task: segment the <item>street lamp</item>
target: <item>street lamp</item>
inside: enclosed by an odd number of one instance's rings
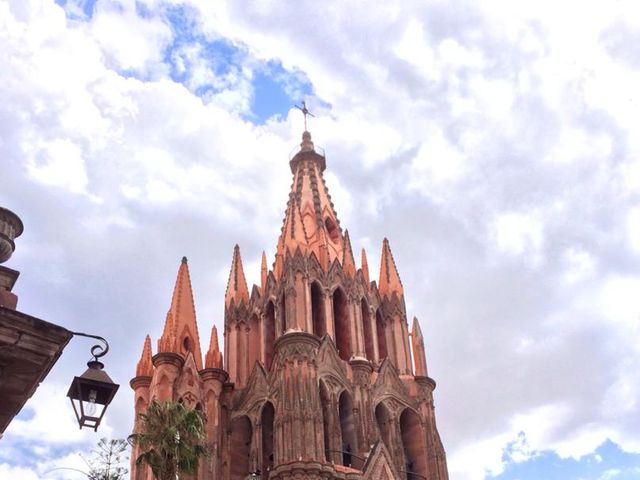
[[[104,370],[104,366],[98,359],[106,354],[109,349],[108,341],[101,337],[78,332],[70,332],[74,335],[97,339],[104,343],[104,346],[94,345],[90,350],[94,358],[87,363],[88,369],[80,376],[74,377],[67,394],[72,404],[80,428],[86,427],[92,428],[96,431],[119,386],[115,384]]]

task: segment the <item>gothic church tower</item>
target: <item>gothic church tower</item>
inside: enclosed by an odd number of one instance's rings
[[[348,232],[343,232],[323,178],[326,161],[306,130],[299,150],[290,162],[293,182],[272,270],[268,270],[263,252],[260,286],[247,287],[239,246],[234,249],[225,300],[224,325],[224,363],[215,327],[203,362],[187,260],[182,260],[164,329],[153,356],[149,335],[145,340],[143,352],[131,385],[135,392],[135,417],[154,399],[180,401],[205,413],[210,454],[201,465],[197,480],[245,480],[252,472],[262,479],[449,480],[444,450],[436,427],[432,394],[436,383],[428,376],[422,332],[415,316],[409,332],[402,285],[387,238],[383,240],[379,282],[371,281],[365,251],[357,268]],[[150,480],[149,472],[132,464],[132,479]]]

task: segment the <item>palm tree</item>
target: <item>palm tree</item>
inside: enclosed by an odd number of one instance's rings
[[[130,436],[131,441],[139,447],[141,452],[136,460],[136,465],[148,464],[157,480],[175,480],[179,472],[187,474],[193,474],[197,472],[199,458],[208,454],[205,443],[205,424],[201,413],[185,407],[180,403],[171,401],[159,402],[154,400],[149,405],[145,413],[140,414],[141,425],[140,432]]]

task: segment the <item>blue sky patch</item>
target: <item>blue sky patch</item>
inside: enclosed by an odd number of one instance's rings
[[[92,18],[97,0],[55,0],[55,3],[62,7],[65,11],[67,17],[74,20],[88,20]]]
[[[307,96],[312,95],[313,91],[311,84],[303,75],[289,72],[284,69],[279,62],[270,62],[263,68],[256,69],[253,80],[254,95],[252,105],[252,112],[255,117],[254,122],[263,123],[273,116],[284,116],[294,104],[298,104]]]
[[[265,61],[254,58],[245,46],[221,37],[211,37],[203,33],[197,19],[197,12],[191,7],[180,5],[162,5],[158,11],[153,11],[141,2],[136,2],[136,14],[142,19],[161,18],[172,28],[173,39],[163,52],[163,61],[167,67],[167,74],[173,81],[183,84],[195,95],[207,102],[214,100],[216,95],[228,91],[239,91],[247,102],[240,105],[238,113],[246,120],[261,125],[271,118],[285,116],[292,106],[313,94],[313,87],[304,73],[285,69],[278,60]],[[96,0],[56,0],[64,8],[68,17],[76,20],[91,21],[96,7]],[[129,70],[117,72],[124,77],[133,77],[143,81],[153,80],[143,72]]]
[[[541,452],[529,460],[519,463],[508,463],[504,472],[497,476],[488,476],[487,480],[586,480],[637,480],[640,476],[640,454],[632,454],[624,452],[620,447],[608,439],[592,454],[584,456],[579,461],[571,458],[563,459],[553,452],[547,451]],[[502,459],[509,462],[510,454],[508,446]]]

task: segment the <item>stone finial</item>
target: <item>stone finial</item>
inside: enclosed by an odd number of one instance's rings
[[[149,335],[146,335],[142,352],[141,356],[136,368],[136,376],[146,376],[151,377],[153,374],[153,368],[152,355],[151,340]]]
[[[379,292],[382,297],[386,296],[390,296],[395,292],[399,297],[403,296],[403,288],[390,247],[388,239],[384,237],[381,258],[380,276],[378,286]]]
[[[218,336],[217,330],[216,326],[213,326],[211,333],[210,345],[205,359],[205,368],[223,368],[223,359],[222,354],[219,349]]]

